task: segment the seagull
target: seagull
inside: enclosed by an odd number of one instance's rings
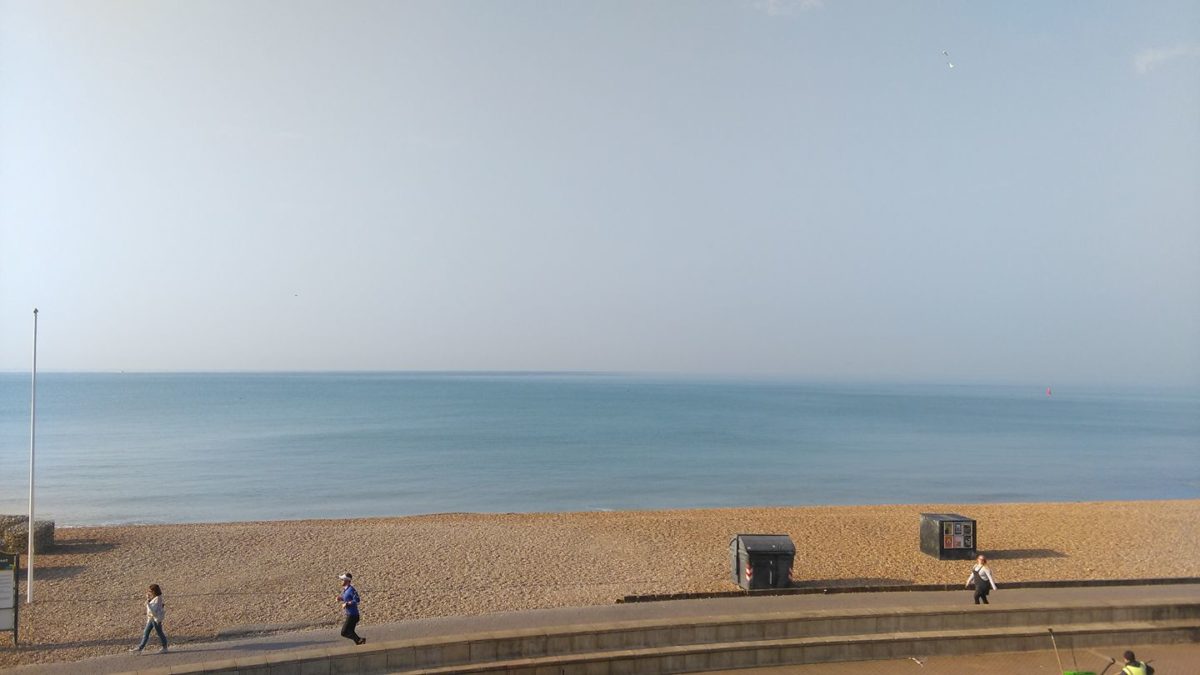
[[[909,658],[920,666],[923,667],[924,665],[923,661],[915,657],[911,657]]]
[[[946,57],[947,61],[947,64],[950,69],[952,69],[956,66],[950,61],[949,53],[945,50],[943,50],[942,54]]]

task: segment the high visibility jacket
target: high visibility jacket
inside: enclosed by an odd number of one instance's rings
[[[1146,675],[1147,671],[1144,663],[1139,661],[1135,661],[1124,666],[1121,672],[1126,675]]]

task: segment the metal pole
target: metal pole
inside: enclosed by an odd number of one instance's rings
[[[1057,648],[1056,641],[1054,637],[1053,630],[1050,628],[1048,628],[1049,633],[1054,649],[1054,651],[1059,668],[1058,672],[1063,672],[1063,668],[1061,660]]]
[[[35,459],[36,407],[36,382],[37,320],[38,309],[34,308],[33,313],[33,354],[31,400],[30,454],[28,536],[27,565],[27,604],[32,603],[34,574],[34,481]]]

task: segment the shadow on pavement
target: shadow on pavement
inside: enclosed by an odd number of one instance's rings
[[[328,645],[324,642],[292,641],[288,642],[260,642],[247,644],[225,645],[218,643],[210,643],[203,646],[173,648],[171,653],[188,654],[207,652],[242,651],[269,651],[319,647]]]

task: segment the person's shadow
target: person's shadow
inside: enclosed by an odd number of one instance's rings
[[[111,638],[109,639],[103,639],[83,641],[77,641],[57,643],[22,643],[21,647],[26,648],[49,651],[101,646],[122,646],[126,647],[136,644],[137,638]]]

